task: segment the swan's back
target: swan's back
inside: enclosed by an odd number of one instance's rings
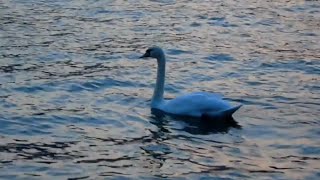
[[[166,101],[163,104],[160,108],[164,111],[173,114],[180,115],[184,115],[196,117],[201,117],[204,113],[215,112],[221,112],[227,110],[231,108],[230,104],[223,100],[220,96],[216,94],[204,93],[193,93],[181,96],[180,96],[174,99]]]

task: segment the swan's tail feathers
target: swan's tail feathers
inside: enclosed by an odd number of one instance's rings
[[[242,105],[237,105],[239,106],[236,106],[226,110],[216,112],[212,112],[204,113],[202,116],[202,118],[207,119],[225,119],[232,118],[232,114],[238,110]]]
[[[232,116],[232,114],[238,110],[242,105],[238,105],[238,106],[233,107],[221,113],[224,114],[226,116]]]

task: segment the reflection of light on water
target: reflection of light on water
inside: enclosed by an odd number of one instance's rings
[[[222,177],[234,179],[245,178],[316,179],[319,159],[318,137],[319,91],[319,27],[317,1],[284,1],[270,2],[249,0],[242,4],[234,1],[198,2],[181,2],[161,0],[136,2],[115,0],[116,1],[38,2],[3,1],[0,5],[1,14],[0,69],[0,140],[1,178],[9,178],[38,176],[42,178],[85,178],[119,176],[140,177],[150,179],[156,177],[181,178]],[[153,116],[149,108],[155,78],[156,64],[154,60],[143,61],[136,58],[150,45],[158,45],[164,48],[168,55],[168,66],[165,98],[173,98],[186,92],[204,91],[222,94],[231,102],[245,104],[234,116],[239,126],[208,126],[196,120],[166,116],[162,118]]]

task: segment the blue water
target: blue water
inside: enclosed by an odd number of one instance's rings
[[[114,0],[110,1],[71,1],[1,0],[0,8],[0,179],[159,179],[163,178],[192,179],[320,179],[320,123],[319,119],[320,107],[320,6],[318,1],[299,1],[279,2],[218,0],[214,1],[175,1],[171,0],[133,1]],[[188,120],[154,116],[149,108],[155,80],[156,63],[153,59],[143,60],[137,58],[151,45],[161,46],[168,56],[165,98],[173,98],[185,92],[204,91],[222,94],[234,104],[243,103],[243,107],[234,114],[235,124],[225,126],[211,127]]]

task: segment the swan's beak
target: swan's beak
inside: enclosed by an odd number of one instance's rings
[[[150,57],[150,53],[148,53],[146,52],[145,54],[138,58],[145,58]]]

